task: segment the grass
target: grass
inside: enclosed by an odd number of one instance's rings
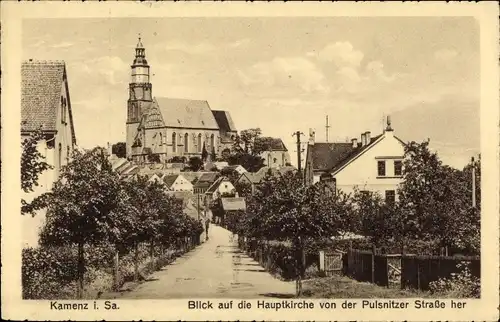
[[[427,292],[408,290],[403,290],[399,288],[392,288],[382,287],[374,284],[363,282],[359,282],[345,276],[335,275],[330,277],[316,278],[303,281],[304,296],[312,298],[397,298],[409,298],[422,297],[426,298],[432,296]]]

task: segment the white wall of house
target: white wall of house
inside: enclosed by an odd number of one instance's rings
[[[358,190],[365,190],[375,192],[379,192],[383,198],[387,190],[392,190],[396,191],[402,179],[394,173],[394,161],[402,161],[404,153],[404,147],[400,141],[394,137],[393,132],[386,132],[380,141],[351,162],[336,174],[334,176],[337,182],[337,187],[347,193],[351,193],[357,185]],[[378,176],[378,161],[385,161],[385,176]],[[315,182],[320,177],[315,176]]]
[[[179,175],[174,182],[170,188],[171,191],[186,191],[193,192],[193,184],[188,180],[181,175]]]
[[[70,159],[71,154],[75,147],[73,146],[71,128],[68,107],[63,108],[59,100],[56,119],[56,126],[57,132],[53,139],[53,143],[53,148],[48,148],[47,141],[51,141],[52,139],[44,140],[38,142],[37,147],[38,151],[46,158],[43,160],[55,168],[44,171],[39,177],[38,185],[31,194],[22,192],[22,198],[29,202],[38,196],[51,190],[54,183],[58,179],[62,166],[66,165]],[[35,217],[28,215],[23,215],[23,242],[25,246],[30,246],[34,247],[38,245],[38,234],[45,221],[45,210],[40,210]],[[68,101],[65,84],[62,85],[61,96]],[[22,135],[20,140],[24,141],[29,135]]]

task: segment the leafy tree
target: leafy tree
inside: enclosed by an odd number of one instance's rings
[[[149,162],[156,163],[161,163],[159,154],[153,153],[149,153],[147,156]]]
[[[379,193],[369,191],[367,192],[361,192],[356,189],[352,199],[353,203],[354,217],[350,216],[351,222],[345,222],[345,227],[350,227],[353,231],[369,237],[373,245],[377,247],[388,244],[387,242],[397,236],[401,228],[400,225],[399,215],[395,205],[386,204]]]
[[[206,149],[205,143],[204,141],[203,145],[201,157],[202,161],[204,162],[206,161],[208,157],[208,153]]]
[[[265,151],[269,151],[271,150],[274,139],[271,137],[256,137],[254,141],[254,144],[253,153],[257,155]]]
[[[458,170],[442,164],[436,153],[431,152],[428,147],[429,141],[421,143],[410,142],[405,148],[405,154],[403,180],[399,193],[400,199],[401,220],[403,224],[403,243],[413,240],[423,240],[434,242],[441,248],[456,247],[464,247],[468,242],[463,240],[464,236],[469,236],[479,229],[479,223],[478,218],[474,219],[471,202],[471,178],[466,176],[466,172]]]
[[[171,163],[186,163],[186,158],[183,156],[176,156],[172,157],[169,161]]]
[[[81,298],[83,293],[83,278],[85,270],[84,245],[89,244],[97,244],[108,238],[110,234],[120,230],[121,220],[113,211],[118,208],[121,202],[120,183],[117,175],[113,172],[104,150],[99,147],[84,153],[76,151],[72,162],[63,168],[59,180],[55,182],[52,192],[45,194],[45,204],[47,208],[46,223],[40,234],[41,245],[77,245],[78,251],[78,297]]]
[[[257,155],[254,155],[245,153],[237,152],[238,153],[231,154],[228,159],[228,164],[231,165],[240,165],[242,166],[250,172],[256,172],[261,169],[264,165],[265,160],[261,157]]]
[[[215,148],[213,145],[211,148],[211,153],[210,155],[211,161],[215,161],[217,157],[215,150]]]
[[[189,159],[188,166],[192,171],[199,171],[202,167],[203,165],[203,161],[198,157],[192,157]]]
[[[301,295],[301,281],[305,272],[305,248],[307,243],[314,239],[327,238],[337,235],[342,230],[340,217],[347,211],[345,200],[341,201],[340,194],[330,191],[328,186],[321,184],[306,187],[300,173],[289,172],[282,175],[274,176],[268,174],[256,190],[247,207],[247,214],[243,224],[245,233],[249,237],[268,240],[290,241],[296,253],[297,281],[297,294]]]
[[[126,156],[126,143],[124,142],[119,142],[113,145],[112,146],[112,153],[118,157],[121,158],[125,158]]]
[[[262,133],[261,128],[250,128],[252,129],[242,130],[239,135],[236,135],[235,140],[233,147],[234,152],[239,153],[254,154],[254,147],[255,139],[259,137]]]
[[[252,192],[252,185],[247,182],[243,181],[239,181],[234,183],[235,188],[238,193],[240,197],[244,197],[246,198],[251,196]]]
[[[33,192],[35,187],[37,187],[40,176],[45,170],[53,169],[53,167],[43,160],[46,158],[38,151],[37,146],[38,142],[45,139],[45,138],[41,129],[40,129],[30,134],[28,138],[24,139],[22,143],[21,168],[21,187],[24,192],[27,193]],[[29,203],[22,199],[21,213],[34,215],[37,210],[43,208],[43,204],[39,202],[41,199]]]

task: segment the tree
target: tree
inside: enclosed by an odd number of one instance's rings
[[[464,247],[465,243],[463,237],[471,234],[464,231],[464,223],[469,223],[466,231],[476,231],[479,223],[472,210],[470,178],[462,171],[443,165],[436,153],[431,152],[428,147],[429,141],[421,143],[410,142],[405,148],[405,159],[403,163],[403,180],[399,192],[400,205],[403,236],[402,242],[420,239],[436,243],[440,248],[457,247]],[[459,230],[462,234],[456,234]]]
[[[264,165],[264,161],[265,161],[262,157],[258,156],[253,156],[255,155],[245,153],[237,152],[238,153],[231,154],[228,159],[228,164],[231,165],[240,165],[242,166],[250,172],[256,172],[261,169]]]
[[[205,143],[204,141],[203,145],[201,157],[202,161],[204,162],[206,161],[208,157],[208,153],[206,149]]]
[[[235,141],[233,147],[234,152],[242,152],[248,154],[254,154],[254,147],[255,139],[259,137],[262,132],[260,128],[252,128],[250,129],[240,131],[240,134],[235,137]]]
[[[126,158],[126,143],[124,142],[119,142],[113,145],[112,146],[112,153],[118,157],[121,158]]]
[[[272,147],[274,140],[272,137],[256,137],[254,141],[254,146],[253,150],[254,154],[258,155],[266,151],[270,151]]]
[[[55,182],[52,192],[46,193],[45,204],[47,208],[46,223],[40,234],[40,245],[77,245],[78,251],[78,297],[81,298],[83,294],[83,279],[85,268],[84,245],[89,244],[96,244],[108,239],[109,235],[120,230],[121,220],[113,211],[118,208],[121,202],[120,183],[118,177],[113,171],[105,152],[102,148],[96,148],[84,153],[76,151],[72,162],[63,168],[59,180]]]
[[[320,183],[312,186],[306,186],[300,173],[288,172],[282,175],[274,176],[269,174],[265,177],[248,204],[246,217],[243,224],[245,235],[255,238],[269,240],[290,241],[296,254],[297,280],[297,295],[301,294],[302,288],[301,280],[304,276],[305,270],[305,245],[312,240],[331,237],[339,234],[342,229],[340,217],[347,211],[345,200],[341,200],[340,194],[333,192],[330,187]]]
[[[198,157],[192,157],[189,159],[188,166],[192,171],[199,171],[199,170],[203,165],[203,161]]]
[[[153,153],[149,153],[147,156],[149,162],[156,163],[161,163],[159,154]]]
[[[212,162],[215,161],[216,161],[217,156],[215,151],[215,147],[213,146],[212,145],[211,150],[210,158]]]
[[[37,187],[40,176],[45,170],[53,169],[53,167],[43,160],[46,158],[39,152],[37,148],[38,142],[45,139],[42,130],[40,129],[30,134],[31,135],[22,142],[21,169],[21,187],[24,192],[27,193],[33,192],[35,187]],[[43,208],[43,203],[40,203],[40,198],[35,201],[29,203],[22,199],[21,214],[30,214],[34,215],[37,210]]]
[[[246,198],[251,196],[252,192],[252,185],[247,182],[243,181],[239,181],[234,183],[233,183],[237,192],[240,197],[244,197]]]

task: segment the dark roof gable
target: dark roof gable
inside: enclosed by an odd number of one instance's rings
[[[236,131],[236,127],[235,127],[229,112],[220,110],[212,110],[212,112],[218,125],[220,130],[223,132],[234,132]]]
[[[358,143],[357,147],[353,149],[352,143],[316,143],[308,148],[311,149],[313,165],[315,170],[330,171],[334,172],[339,169],[351,160],[373,145],[382,135],[382,134],[371,138],[370,143],[362,147],[360,143]]]

